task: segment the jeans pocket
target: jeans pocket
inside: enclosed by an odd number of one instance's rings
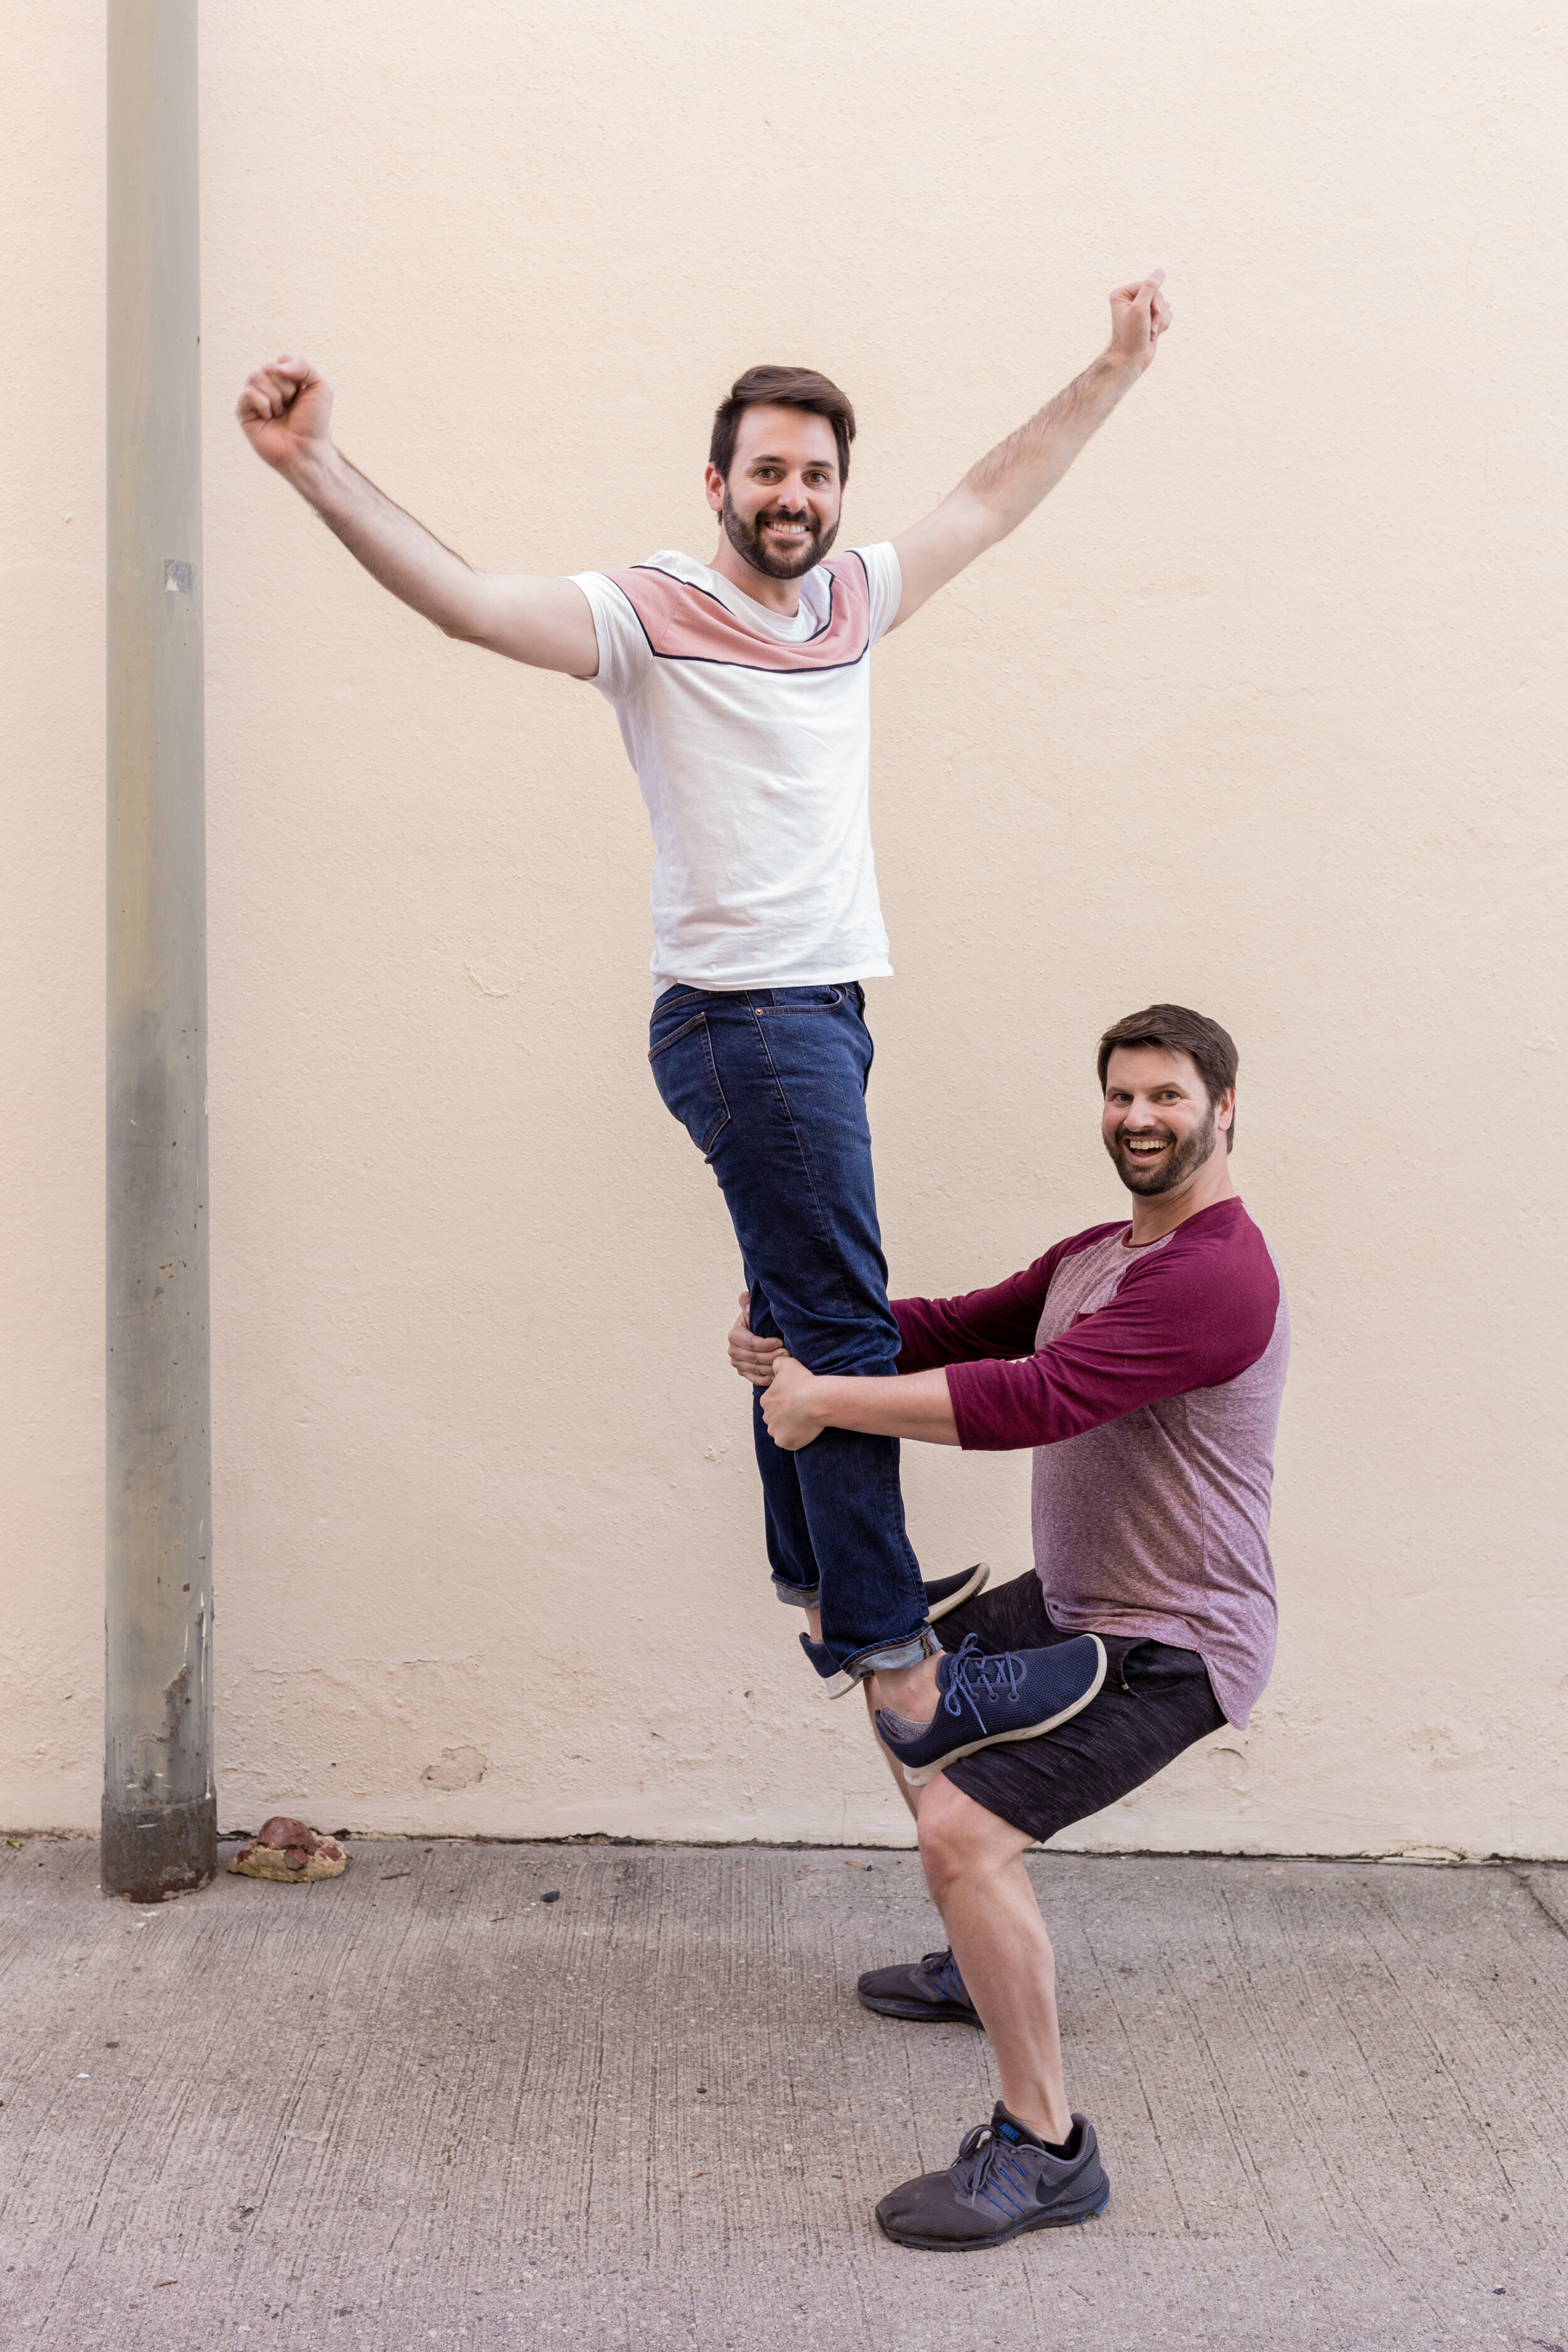
[[[849,992],[846,986],[835,983],[791,988],[779,988],[764,993],[771,994],[772,1002],[758,1002],[753,1008],[760,1017],[770,1018],[790,1013],[821,1013],[837,1012],[843,1005]]]
[[[706,1158],[731,1116],[717,1074],[706,1015],[700,1013],[651,1047],[648,1056],[655,1081],[667,1109],[679,1121]]]

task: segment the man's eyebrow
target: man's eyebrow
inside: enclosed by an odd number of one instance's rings
[[[746,462],[750,466],[767,464],[787,467],[790,461],[786,457],[773,453],[758,453]],[[834,466],[834,461],[820,456],[802,460],[805,470],[815,467],[826,469]]]

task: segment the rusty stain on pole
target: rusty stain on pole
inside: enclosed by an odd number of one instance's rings
[[[104,1891],[148,1901],[205,1885],[216,1868],[213,1776],[196,0],[108,0],[108,1402]]]

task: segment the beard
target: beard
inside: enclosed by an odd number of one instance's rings
[[[1205,1163],[1216,1146],[1215,1110],[1212,1106],[1205,1124],[1157,1164],[1148,1167],[1126,1152],[1120,1139],[1107,1139],[1107,1150],[1126,1189],[1142,1197],[1152,1197],[1170,1192],[1184,1182]]]
[[[797,579],[815,567],[830,550],[837,534],[838,522],[814,531],[809,515],[800,519],[791,515],[789,520],[805,520],[809,536],[798,553],[788,556],[774,555],[761,538],[763,522],[784,520],[775,509],[763,509],[753,523],[738,514],[726,488],[721,512],[721,524],[731,546],[746,563],[767,577],[783,580]]]

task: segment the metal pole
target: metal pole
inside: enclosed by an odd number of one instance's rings
[[[155,1901],[206,1885],[216,1868],[212,1762],[205,955],[199,354],[196,0],[108,0],[108,1447],[105,1768],[101,1883],[106,1893]]]

